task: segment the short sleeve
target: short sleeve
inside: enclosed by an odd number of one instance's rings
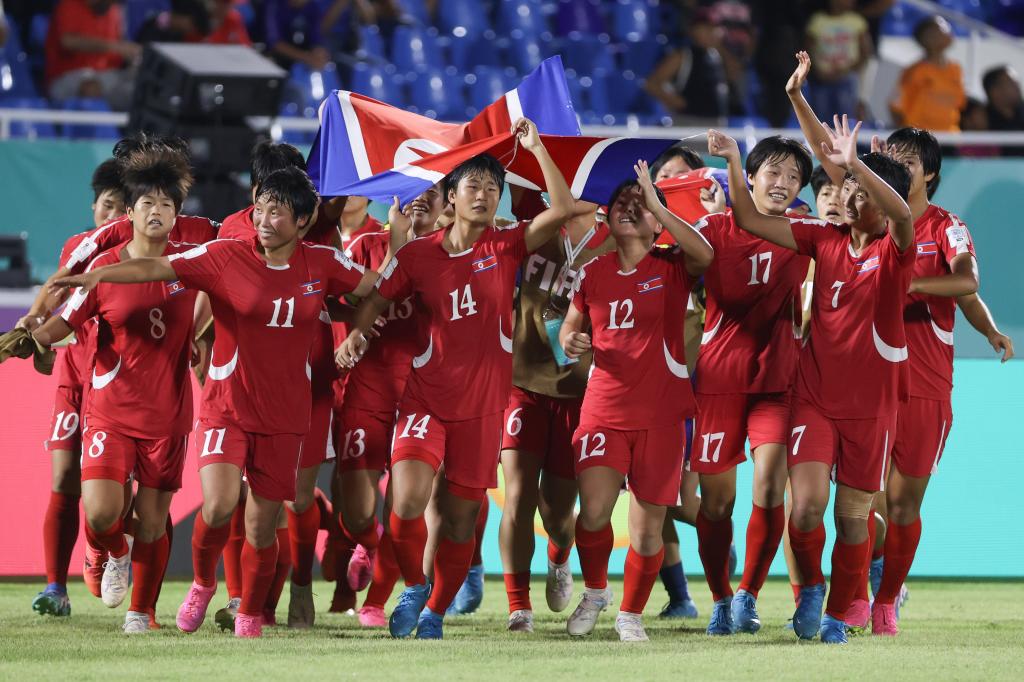
[[[78,329],[88,321],[97,315],[99,310],[99,290],[102,284],[87,292],[80,288],[76,289],[70,297],[61,313],[61,317],[74,329]],[[96,260],[104,260],[104,258],[99,258],[90,263],[85,271],[91,271],[97,264]],[[100,262],[100,266],[110,264]]]
[[[586,314],[588,313],[587,295],[588,291],[587,278],[588,274],[592,273],[596,259],[581,267],[576,277],[573,282],[571,290],[571,297],[572,303],[581,313]]]
[[[318,251],[323,252],[326,248],[332,252],[330,258],[324,258],[327,270],[325,291],[329,295],[340,296],[354,291],[359,284],[365,271],[363,266],[355,262],[342,252],[332,247],[313,247]]]
[[[530,221],[522,220],[514,225],[502,228],[494,228],[499,230],[503,238],[511,248],[509,254],[517,263],[525,259],[530,252],[527,248],[525,239],[526,229]]]
[[[823,220],[799,218],[790,218],[790,225],[793,236],[797,244],[799,253],[812,257],[817,257],[818,243],[829,236],[832,232],[829,223]]]
[[[370,241],[365,234],[360,236],[353,240],[345,250],[345,254],[355,263],[367,268],[371,268],[371,256],[369,248]]]
[[[964,253],[975,254],[972,238],[966,226],[955,216],[951,215],[949,223],[941,230],[941,234],[936,234],[935,239],[943,253],[947,262],[951,262],[955,257]]]
[[[91,232],[87,232],[85,236],[62,265],[75,274],[84,271],[85,267],[96,255],[113,248],[130,240],[134,234],[131,222],[125,218],[120,218],[105,224]]]
[[[203,244],[184,252],[168,256],[169,262],[179,280],[187,287],[203,291],[209,292],[216,286],[227,266],[233,258],[236,252],[234,246],[240,243],[234,240],[217,240]]]
[[[721,241],[721,236],[723,228],[728,218],[726,214],[722,213],[714,213],[705,216],[696,222],[693,226],[708,242],[714,250],[720,247]]]
[[[413,294],[413,274],[410,270],[410,264],[414,259],[406,257],[410,254],[406,250],[413,241],[401,248],[392,258],[378,279],[376,285],[380,296],[391,301],[401,301]]]

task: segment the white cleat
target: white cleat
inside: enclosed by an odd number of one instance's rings
[[[525,610],[521,609],[513,612],[509,615],[508,622],[508,629],[510,632],[523,633],[531,633],[534,631],[533,624],[533,614],[531,610]]]
[[[120,558],[109,557],[104,566],[104,571],[101,583],[101,597],[103,604],[109,608],[116,608],[124,601],[131,583],[131,576],[130,571],[133,540],[132,536],[126,536],[128,551]]]
[[[608,608],[612,599],[612,593],[610,589],[598,590],[587,588],[584,593],[580,603],[567,621],[567,630],[570,635],[578,637],[588,635],[593,631],[600,613]]]
[[[148,614],[135,611],[128,611],[126,614],[125,622],[122,628],[125,634],[145,634],[149,632],[150,620]]]
[[[573,594],[573,577],[568,561],[563,564],[555,564],[549,560],[546,588],[546,601],[552,612],[558,613],[564,611],[571,601]]]
[[[617,615],[615,622],[615,631],[619,634],[620,642],[645,642],[649,640],[642,623],[641,615],[637,614],[620,611]]]

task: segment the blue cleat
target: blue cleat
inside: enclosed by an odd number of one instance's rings
[[[70,616],[71,612],[71,608],[70,601],[65,588],[57,583],[51,583],[41,592],[37,596],[32,603],[32,610],[42,615],[49,615],[61,617]]]
[[[416,627],[418,619],[425,606],[430,593],[430,586],[427,582],[423,584],[407,587],[401,594],[389,620],[389,626],[390,634],[396,638],[407,638]]]
[[[438,640],[443,639],[443,615],[437,614],[432,611],[428,608],[424,608],[419,616],[416,633],[416,639],[421,639]]]
[[[687,598],[681,601],[670,601],[663,608],[659,614],[659,618],[666,619],[695,619],[699,617],[699,613],[693,599]]]
[[[731,605],[731,612],[734,631],[753,634],[759,631],[761,627],[761,622],[756,610],[756,598],[748,592],[744,590],[739,590],[733,597]]]
[[[821,642],[828,644],[848,644],[846,623],[831,616],[826,614],[821,620],[820,624]]]
[[[734,633],[731,605],[731,598],[727,597],[714,603],[712,615],[706,630],[707,635],[718,636],[730,635]]]
[[[884,557],[879,557],[879,558],[871,560],[869,571],[869,581],[873,598],[876,595],[880,588],[883,573],[884,563]]]
[[[467,615],[473,613],[480,607],[483,597],[484,571],[483,565],[471,566],[464,582],[457,593],[453,602],[446,611],[446,615]]]
[[[822,612],[825,594],[825,583],[801,587],[799,603],[793,617],[793,627],[794,631],[800,639],[811,639],[817,634],[821,624]]]

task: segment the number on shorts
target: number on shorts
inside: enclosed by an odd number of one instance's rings
[[[414,424],[417,414],[408,415],[406,423],[399,438],[407,438],[414,437],[418,439],[425,439],[426,434],[429,422],[430,415],[425,415]]]
[[[226,428],[206,429],[204,444],[201,457],[218,454],[223,454],[223,443],[225,436]]]
[[[634,305],[631,299],[626,299],[619,301],[610,301],[610,316],[608,329],[612,330],[633,328],[635,321],[633,318],[633,313]],[[621,310],[621,320],[617,319]]]
[[[154,339],[162,339],[166,333],[166,326],[163,320],[163,310],[157,307],[150,310],[149,313],[148,318],[151,323],[151,327],[150,331],[151,335]]]
[[[522,422],[520,415],[522,414],[523,408],[516,408],[510,415],[506,424],[506,430],[509,436],[516,436],[521,432],[522,426]]]
[[[791,455],[795,456],[798,455],[800,445],[807,425],[801,425],[793,428],[792,430],[791,437],[795,438],[793,445]]]
[[[56,415],[54,430],[51,436],[51,441],[59,441],[68,439],[77,431],[79,424],[79,416],[77,412],[66,412],[62,411]]]
[[[107,438],[107,434],[102,431],[98,431],[93,434],[92,443],[88,450],[88,455],[93,458],[97,458],[101,456],[105,450],[105,442]]]
[[[724,432],[715,432],[717,433],[703,434],[702,438],[703,442],[703,450],[700,461],[705,463],[710,462],[716,463],[719,461],[721,445],[724,439]],[[709,449],[713,444],[714,450],[709,459]]]
[[[366,444],[365,440],[366,432],[362,427],[346,432],[342,458],[345,459],[352,459],[361,457],[366,452]]]
[[[838,280],[833,283],[832,288],[835,292],[832,298],[831,304],[833,309],[838,308],[838,301],[840,292],[845,283],[844,281],[838,281]]]
[[[591,434],[584,434],[581,439],[581,453],[579,462],[591,457],[602,456],[605,454],[606,437],[602,432],[597,432],[593,434],[593,439],[591,443]]]

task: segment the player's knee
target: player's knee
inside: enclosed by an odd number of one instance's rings
[[[791,513],[791,522],[799,529],[806,532],[816,528],[821,522],[823,518],[826,504],[815,500],[801,500],[799,501],[794,501]]]
[[[146,543],[150,543],[156,541],[166,530],[166,519],[140,519],[136,525],[136,540]]]
[[[605,526],[610,522],[611,510],[599,505],[590,506],[584,505],[581,509],[579,515],[579,521],[585,529],[593,531],[599,530]]]
[[[53,491],[64,495],[77,496],[81,496],[81,472],[78,467],[72,466],[65,466],[63,467],[56,467],[52,470],[51,481]]]
[[[237,505],[237,499],[213,499],[204,501],[201,512],[205,523],[212,528],[218,528],[230,522],[232,516]]]
[[[920,505],[916,500],[904,499],[889,500],[888,507],[888,518],[889,522],[899,525],[907,525],[913,523],[919,518],[920,512]]]
[[[660,532],[655,532],[654,529],[644,529],[637,532],[631,532],[630,543],[635,552],[643,556],[650,556],[657,553],[663,545],[662,537]]]
[[[733,510],[735,500],[735,496],[731,495],[705,495],[701,498],[700,507],[700,511],[708,520],[717,521],[731,517]]]
[[[121,518],[121,510],[110,506],[108,507],[98,507],[85,509],[85,520],[90,529],[97,533],[104,533],[111,529]]]

